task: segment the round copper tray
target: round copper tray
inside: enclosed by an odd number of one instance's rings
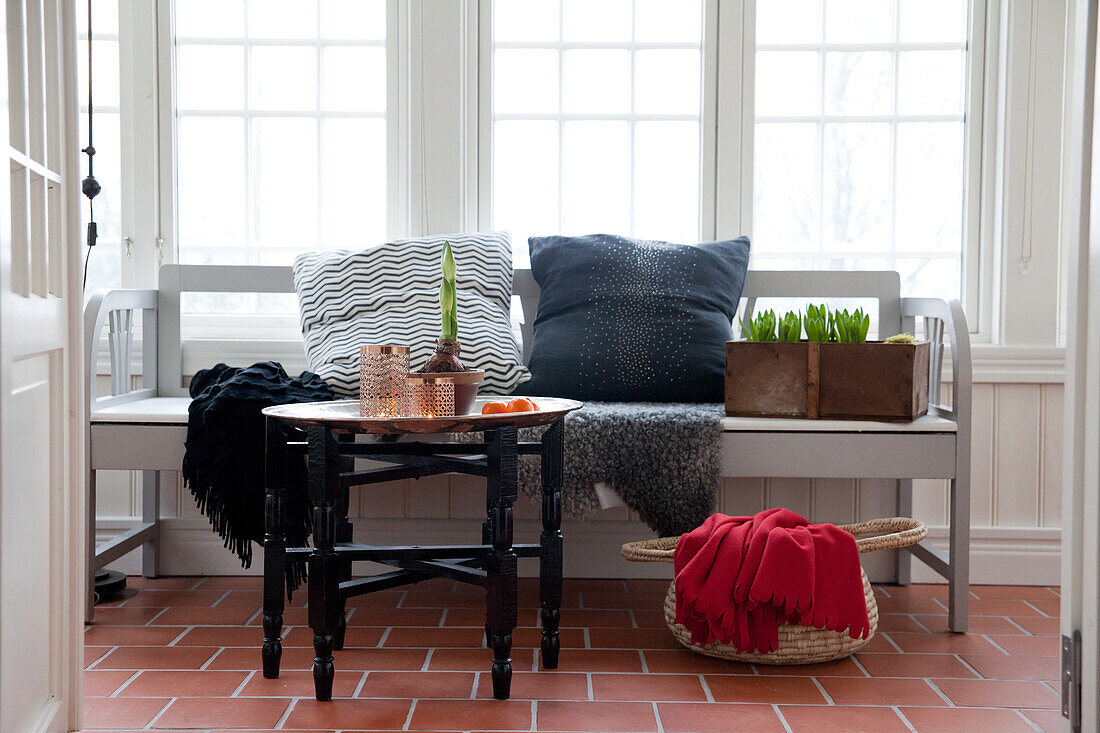
[[[530,397],[541,409],[529,412],[482,415],[481,408],[488,402],[507,402],[511,397],[479,397],[475,400],[471,414],[449,417],[428,418],[420,417],[393,418],[389,417],[360,417],[358,400],[348,400],[282,405],[265,408],[262,413],[297,427],[323,425],[334,431],[378,434],[447,433],[482,431],[508,425],[519,427],[533,427],[555,422],[566,414],[583,406],[581,402],[567,399],[546,397]]]

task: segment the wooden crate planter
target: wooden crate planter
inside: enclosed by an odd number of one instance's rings
[[[742,340],[726,342],[725,408],[728,416],[809,418],[896,421],[911,421],[927,412],[930,347],[928,342],[905,344],[866,343],[752,342]]]

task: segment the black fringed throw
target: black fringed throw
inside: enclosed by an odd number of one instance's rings
[[[185,484],[194,496],[198,507],[224,541],[224,546],[236,553],[245,568],[251,566],[253,541],[262,544],[264,536],[265,470],[265,419],[261,412],[266,406],[332,400],[334,396],[328,386],[315,374],[305,371],[296,379],[290,378],[279,363],[261,362],[246,368],[230,367],[222,363],[195,374],[190,385],[191,396],[183,471]],[[287,478],[288,494],[285,529],[288,546],[304,547],[309,536],[311,507],[305,490],[306,470],[304,461],[291,461]],[[288,588],[292,590],[300,584],[306,567],[301,563],[287,563]]]

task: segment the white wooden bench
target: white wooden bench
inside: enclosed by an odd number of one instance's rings
[[[969,334],[960,303],[931,299],[900,298],[900,278],[895,272],[806,272],[750,271],[743,294],[745,311],[751,313],[758,298],[873,299],[878,303],[879,337],[915,330],[919,319],[931,346],[929,414],[912,423],[750,418],[725,418],[721,473],[726,477],[894,479],[898,515],[912,512],[912,481],[917,478],[950,480],[949,548],[946,554],[926,542],[907,550],[945,578],[949,585],[949,628],[960,633],[967,629],[969,548],[971,416],[971,368]],[[167,265],[161,268],[159,290],[103,290],[92,296],[85,310],[86,374],[91,413],[88,435],[89,577],[88,619],[92,613],[92,578],[94,571],[142,545],[144,574],[156,574],[159,474],[181,470],[189,399],[183,375],[180,318],[181,292],[294,293],[290,267]],[[111,469],[143,471],[143,519],[137,527],[96,549],[94,519],[96,471]],[[528,357],[538,300],[538,288],[529,270],[516,270],[513,288],[522,305],[524,358]],[[110,349],[111,395],[97,397],[95,370],[104,327]],[[132,388],[131,348],[136,317],[142,318],[141,387]],[[952,368],[950,408],[940,403],[944,345],[950,345]],[[900,551],[894,576],[899,584],[909,583],[909,564]]]

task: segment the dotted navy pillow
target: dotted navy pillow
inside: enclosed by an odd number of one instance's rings
[[[314,251],[297,256],[293,269],[309,369],[319,375],[339,397],[358,397],[360,345],[393,343],[410,345],[410,368],[419,369],[433,353],[441,329],[438,291],[441,281],[440,262],[444,239],[451,243],[457,267],[457,297],[461,359],[468,368],[486,371],[480,391],[486,394],[507,394],[528,378],[510,320],[513,269],[510,238],[505,232],[444,235],[395,241],[360,251]]]
[[[532,378],[523,388],[523,393],[598,401],[681,402],[721,402],[724,398],[725,344],[732,336],[732,324],[745,280],[750,246],[747,238],[686,245],[600,234],[575,237],[554,236],[530,238],[532,274],[541,288],[529,366]]]

